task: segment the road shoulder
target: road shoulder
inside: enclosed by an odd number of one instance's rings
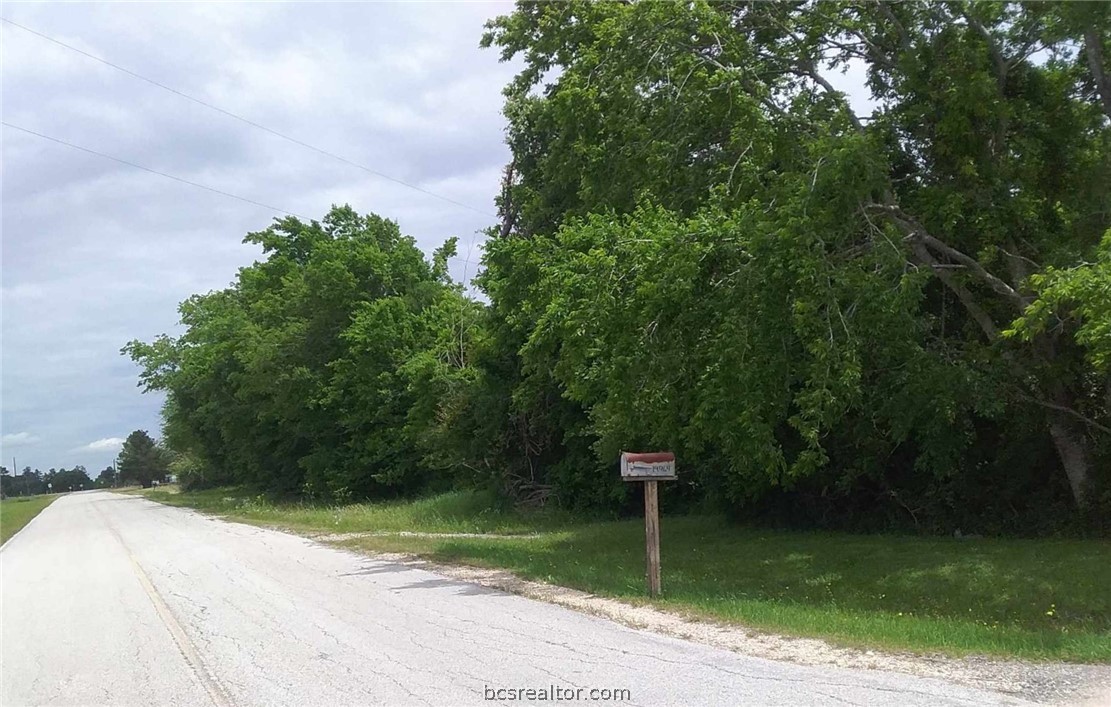
[[[1111,704],[1111,666],[1068,663],[1040,663],[971,656],[960,658],[938,655],[924,655],[867,650],[834,645],[819,639],[784,636],[692,617],[648,606],[640,606],[574,589],[523,579],[506,570],[434,562],[414,555],[368,551],[343,538],[307,535],[316,541],[366,557],[395,563],[560,606],[638,629],[728,650],[748,656],[805,665],[888,671],[941,680],[1046,704],[1095,705]]]

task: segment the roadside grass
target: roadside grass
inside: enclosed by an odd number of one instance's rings
[[[377,532],[386,534],[349,539],[342,545],[367,551],[407,552],[442,562],[504,568],[522,577],[570,587],[639,604],[648,603],[695,618],[721,621],[791,635],[825,638],[844,645],[954,655],[981,654],[1039,660],[1111,662],[1111,545],[1108,541],[1041,539],[961,539],[782,531],[740,527],[709,515],[662,518],[663,597],[650,601],[644,597],[644,531],[642,520],[595,522],[557,513],[528,515],[497,508],[486,494],[454,493],[406,502],[328,507],[299,504],[275,504],[242,491],[225,489],[195,493],[146,492],[151,499],[225,515],[233,519],[309,532]],[[390,535],[402,531],[425,533],[486,533],[488,537]]]
[[[0,544],[2,544],[30,522],[37,515],[58,497],[58,494],[8,498],[0,501]]]
[[[123,487],[117,487],[104,489],[113,493],[118,493],[128,495],[148,495],[153,489],[144,489],[139,486],[127,486]],[[174,485],[173,489],[177,489]]]
[[[297,531],[336,533],[361,532],[481,533],[504,535],[530,534],[566,527],[576,520],[570,514],[554,511],[525,514],[499,507],[494,494],[475,492],[448,493],[430,497],[400,501],[338,505],[323,505],[304,502],[277,503],[243,488],[226,488],[182,493],[172,486],[134,491],[149,498],[169,505],[184,506],[249,522],[277,526]]]

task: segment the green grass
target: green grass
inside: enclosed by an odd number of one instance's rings
[[[663,597],[650,603],[695,617],[726,621],[787,634],[827,638],[842,644],[955,655],[984,654],[1044,660],[1111,662],[1111,542],[1091,540],[957,539],[759,530],[734,526],[718,517],[663,517],[662,522]],[[505,568],[518,575],[644,604],[644,533],[642,521],[591,522],[556,513],[525,515],[492,508],[490,496],[459,492],[403,503],[324,507],[273,504],[239,491],[218,490],[199,493],[147,492],[156,500],[222,514],[235,519],[303,531],[413,531],[435,533],[489,533],[489,538],[382,536],[349,539],[344,545],[368,550],[412,552],[439,561]]]
[[[176,488],[158,488],[132,491],[168,505],[184,506],[249,522],[278,526],[292,530],[337,533],[372,531],[395,532],[525,534],[564,527],[573,520],[570,515],[550,512],[525,515],[497,509],[492,495],[477,493],[453,493],[415,500],[334,506],[294,503],[276,504],[261,496],[239,488],[214,489],[180,494]]]
[[[0,501],[0,544],[5,542],[26,525],[40,512],[57,498],[57,494],[9,498]]]
[[[159,489],[151,488],[145,489],[137,485],[125,486],[105,489],[111,492],[128,495],[147,495],[160,489],[163,492],[175,493],[179,490],[177,485],[162,485]]]

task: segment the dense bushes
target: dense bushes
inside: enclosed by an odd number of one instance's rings
[[[335,208],[323,221],[306,224],[292,217],[246,239],[262,246],[267,259],[241,270],[232,288],[188,299],[180,308],[187,332],[177,341],[164,337],[152,343],[131,342],[125,350],[143,365],[143,384],[170,393],[164,413],[166,443],[175,450],[189,453],[186,475],[191,483],[251,483],[281,492],[336,499],[410,493],[434,482],[419,443],[426,421],[408,418],[417,403],[417,392],[435,374],[439,359],[450,360],[459,338],[455,333],[476,308],[447,283],[446,259],[455,252],[450,241],[431,264],[393,222],[374,216],[361,217],[348,208]]]
[[[330,499],[392,496],[458,484],[491,486],[519,502],[622,511],[635,503],[614,468],[620,449],[669,447],[679,453],[683,480],[669,487],[666,502],[792,525],[1041,534],[1100,519],[1111,467],[1111,234],[1111,47],[1105,8],[1056,5],[570,3],[523,5],[491,24],[485,43],[525,58],[523,71],[506,92],[512,164],[500,205],[504,223],[486,248],[482,303],[467,299],[445,273],[453,242],[428,261],[392,222],[339,207],[318,224],[285,219],[247,239],[262,246],[267,259],[241,271],[234,286],[183,303],[184,337],[128,346],[150,388],[167,390],[166,440],[202,465],[192,476],[209,483],[231,481]],[[825,76],[849,65],[866,70],[875,110],[859,117]]]

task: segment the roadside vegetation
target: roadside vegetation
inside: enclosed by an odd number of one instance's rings
[[[512,510],[494,494],[479,492],[458,492],[402,501],[333,505],[305,502],[276,502],[269,500],[267,495],[238,488],[222,488],[183,492],[178,487],[161,487],[154,489],[134,489],[129,492],[170,505],[183,506],[248,522],[280,526],[289,530],[330,533],[389,532],[524,534],[557,530],[579,519],[568,513],[548,510],[524,513]]]
[[[497,538],[367,535],[351,543],[509,568],[522,574],[625,598],[640,596],[640,489],[618,478],[619,451],[674,451],[680,475],[663,493],[666,605],[696,614],[870,645],[1083,660],[1108,660],[1110,563],[1105,538],[1111,529],[1111,5],[1095,3],[606,3],[520,3],[475,38],[521,68],[505,91],[509,162],[484,244],[476,295],[451,275],[463,269],[456,237],[428,254],[390,218],[337,205],[317,221],[288,216],[244,237],[261,255],[223,288],[181,302],[181,334],[127,344],[145,389],[165,395],[162,459],[189,494],[152,496],[243,519],[314,532],[482,532]],[[866,77],[850,97],[829,82],[845,73]],[[264,496],[205,490],[225,486],[256,488]],[[494,489],[492,496],[440,494],[455,489]]]
[[[489,23],[482,42],[522,67],[504,94],[510,162],[483,252],[476,297],[451,276],[463,268],[455,237],[430,254],[386,216],[338,206],[317,220],[284,217],[245,237],[261,254],[224,288],[181,302],[181,334],[128,344],[145,388],[165,394],[163,442],[171,453],[170,471],[189,488],[241,484],[330,503],[412,497],[460,487],[495,488],[514,503],[627,516],[639,504],[615,473],[619,451],[675,451],[681,479],[668,487],[668,503],[761,524],[873,532],[1033,536],[1111,533],[1111,11],[1100,3],[847,3],[525,3]],[[848,66],[868,75],[869,114],[826,80]]]
[[[849,645],[956,655],[973,653],[1041,660],[1111,662],[1111,543],[1097,540],[934,538],[741,528],[718,516],[663,517],[664,595],[653,602],[644,597],[644,532],[641,520],[606,521],[549,513],[524,513],[497,507],[494,495],[460,491],[406,502],[320,506],[302,503],[274,503],[238,488],[179,493],[158,489],[144,492],[150,498],[242,521],[314,534],[365,533],[338,541],[356,550],[402,552],[444,562],[504,568],[522,577],[575,588],[635,603],[647,603],[692,616],[794,635],[818,637]]]
[[[59,496],[55,495],[40,495],[25,497],[6,498],[0,501],[0,545],[5,542],[25,526]]]

